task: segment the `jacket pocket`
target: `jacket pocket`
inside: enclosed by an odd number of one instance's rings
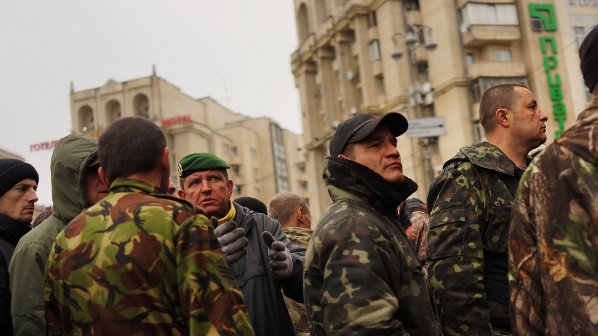
[[[465,209],[462,207],[453,207],[441,210],[430,217],[428,237],[428,257],[432,259],[459,256],[464,255],[465,251],[467,238],[470,234],[466,225]]]
[[[266,266],[263,261],[259,260],[248,261],[245,265],[245,272],[241,273],[239,277],[236,277],[237,283],[239,287],[243,287],[252,279],[257,277],[266,276],[267,274]]]

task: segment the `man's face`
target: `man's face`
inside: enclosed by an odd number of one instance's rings
[[[36,192],[37,188],[37,184],[34,179],[28,178],[20,181],[0,197],[0,213],[14,220],[24,222],[31,222],[33,218],[34,205],[38,200]]]
[[[86,200],[89,206],[97,203],[108,194],[108,188],[101,180],[98,174],[98,169],[91,168],[86,171],[85,190]]]
[[[512,110],[513,115],[512,132],[513,139],[514,139],[523,146],[527,146],[530,150],[537,147],[546,141],[546,127],[545,123],[548,119],[547,115],[539,108],[535,97],[531,91],[523,87],[518,86],[514,88],[518,94],[518,98],[515,103]]]
[[[385,125],[379,125],[367,138],[354,144],[350,144],[351,148],[344,154],[339,155],[340,157],[354,161],[374,171],[390,183],[398,183],[403,181],[404,179],[400,154],[396,147],[397,141]]]
[[[195,205],[205,210],[208,216],[214,216],[218,218],[222,218],[226,215],[230,208],[230,199],[232,194],[233,182],[227,179],[222,170],[207,170],[192,173],[185,178],[182,188],[179,192],[179,197],[183,198]]]

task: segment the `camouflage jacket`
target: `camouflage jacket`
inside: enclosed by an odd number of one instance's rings
[[[444,334],[492,335],[491,319],[499,319],[509,327],[508,305],[507,254],[508,229],[514,196],[502,179],[516,176],[516,166],[506,155],[495,146],[486,142],[481,142],[461,149],[456,156],[445,163],[443,171],[431,185],[428,196],[430,212],[428,239],[428,280],[443,329]],[[488,299],[489,295],[502,298],[502,305],[497,307]],[[492,279],[492,291],[488,292],[487,287]],[[493,270],[489,275],[491,261]],[[508,311],[495,311],[502,308]]]
[[[50,335],[200,335],[209,334],[238,335],[253,335],[240,290],[236,287],[230,270],[222,255],[209,220],[186,202],[169,196],[159,195],[160,189],[145,183],[126,179],[117,179],[112,183],[109,194],[101,201],[73,219],[58,236],[51,250],[46,269],[45,298],[46,318]]]
[[[414,248],[400,225],[396,210],[398,205],[417,189],[417,185],[407,177],[402,184],[391,185],[378,174],[355,162],[338,158],[328,158],[324,177],[333,202],[324,213],[317,226],[308,247],[304,280],[304,294],[310,321],[311,335],[344,334],[367,335],[438,335],[437,322]]]
[[[565,132],[538,157],[524,175],[517,193],[510,230],[510,254],[511,316],[514,329],[521,335],[598,335],[598,143],[598,107],[584,111],[580,116],[578,122]]]

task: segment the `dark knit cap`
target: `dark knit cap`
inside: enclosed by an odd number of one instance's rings
[[[29,178],[34,179],[39,184],[39,176],[37,172],[33,166],[23,161],[16,159],[12,159],[4,158],[0,160],[0,196],[12,188],[16,184],[24,179]]]
[[[582,43],[579,50],[580,66],[584,81],[589,90],[593,93],[593,90],[598,82],[598,24],[592,30],[585,38]]]
[[[263,202],[258,199],[252,197],[244,196],[238,198],[234,200],[234,202],[255,212],[260,213],[267,215],[267,207]]]

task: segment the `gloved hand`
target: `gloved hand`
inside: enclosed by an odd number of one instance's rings
[[[292,257],[290,252],[283,242],[278,241],[274,238],[270,232],[266,231],[262,232],[262,237],[269,249],[268,254],[270,262],[270,267],[274,275],[278,279],[283,279],[287,278],[292,274],[293,266]]]
[[[236,221],[230,221],[219,225],[217,217],[211,217],[210,220],[212,225],[215,227],[214,232],[216,235],[219,242],[226,261],[230,264],[233,263],[243,257],[247,252],[248,240],[245,236],[246,231],[242,228],[236,228]]]

